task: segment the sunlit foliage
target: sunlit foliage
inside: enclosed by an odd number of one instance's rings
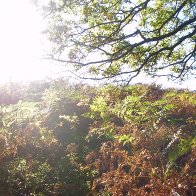
[[[83,77],[100,80],[106,78],[122,81],[128,83],[135,77],[144,72],[152,77],[159,76],[166,76],[169,78],[183,80],[195,73],[195,57],[196,49],[195,45],[196,23],[196,2],[192,0],[136,0],[132,1],[128,0],[50,0],[48,4],[42,5],[42,1],[38,1],[45,19],[49,23],[45,32],[52,44],[52,48],[50,57],[69,66],[72,65],[78,70],[89,70],[89,75],[83,75],[79,77]]]
[[[94,88],[87,85],[70,85],[67,81],[58,80],[51,82],[37,82],[26,85],[12,84],[14,91],[8,91],[8,85],[1,86],[0,99],[3,95],[4,102],[0,105],[0,182],[0,195],[76,195],[133,195],[196,195],[195,191],[196,139],[196,94],[185,90],[163,89],[155,85],[144,85],[140,84],[123,88],[109,85],[104,87],[98,87]],[[10,97],[14,98],[12,102],[6,102]]]

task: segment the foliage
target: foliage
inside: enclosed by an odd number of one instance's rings
[[[38,1],[45,18],[48,23],[48,27],[45,32],[52,43],[51,58],[68,65],[73,64],[77,70],[82,69],[86,66],[85,72],[88,68],[90,74],[81,78],[103,79],[108,78],[129,83],[135,77],[144,72],[153,77],[158,76],[167,76],[170,78],[183,80],[195,72],[195,33],[196,15],[195,11],[196,5],[195,1],[191,0],[138,0],[134,1],[124,0],[73,0],[75,1],[50,0],[48,4]]]
[[[195,146],[196,124],[196,115],[195,92],[190,92],[185,90],[163,89],[155,85],[144,85],[140,84],[123,88],[111,85],[93,88],[87,85],[71,85],[66,81],[59,80],[46,83],[37,82],[27,85],[15,85],[17,92],[15,102],[1,102],[0,121],[0,195],[100,195],[170,195],[174,194],[185,195],[195,195],[195,180],[196,150]],[[2,91],[6,92],[7,86],[1,86]],[[5,95],[9,97],[9,92]]]
[[[24,86],[26,93],[18,103],[1,107],[1,126],[0,131],[2,151],[0,155],[0,162],[3,174],[0,179],[1,183],[4,187],[0,187],[1,194],[22,195],[71,195],[84,194],[88,189],[91,178],[91,171],[84,164],[84,156],[87,151],[84,138],[89,121],[82,117],[80,113],[84,113],[86,109],[82,106],[77,106],[78,99],[72,97],[71,88],[65,85],[62,90],[59,85],[52,81],[47,88],[43,88],[40,94],[33,94],[36,87],[39,93],[41,88],[38,84],[31,84],[29,88]],[[80,96],[81,99],[87,95],[84,89],[84,94]],[[32,92],[29,99],[30,88],[32,88]],[[75,96],[80,93],[76,91]]]

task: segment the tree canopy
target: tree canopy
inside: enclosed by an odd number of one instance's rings
[[[166,76],[172,79],[184,80],[195,72],[196,48],[196,2],[192,0],[97,0],[50,0],[48,4],[43,6],[45,17],[48,21],[49,27],[45,32],[52,44],[51,58],[69,65],[73,65],[78,70],[85,69],[90,73],[89,77],[95,79],[111,78],[121,80],[128,83],[135,77],[144,72],[152,77],[161,76]]]

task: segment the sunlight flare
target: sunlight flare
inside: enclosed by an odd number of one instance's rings
[[[18,1],[0,1],[0,22],[1,26],[0,47],[0,81],[15,80],[21,80],[38,79],[46,73],[46,62],[44,66],[44,61],[40,59],[43,53],[43,48],[41,42],[41,33],[40,33],[43,28],[43,22],[33,6],[29,2],[24,0]]]

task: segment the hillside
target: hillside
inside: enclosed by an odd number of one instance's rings
[[[89,195],[87,196],[102,195],[106,196],[145,195],[161,196],[168,195],[196,195],[196,94],[185,90],[163,89],[159,86],[138,84],[133,86],[121,87],[109,85],[102,87],[93,87],[86,85],[73,85],[63,80],[59,80],[51,82],[34,82],[27,85],[11,83],[0,86],[0,187],[0,195],[32,195],[47,196],[51,195],[68,196]]]

